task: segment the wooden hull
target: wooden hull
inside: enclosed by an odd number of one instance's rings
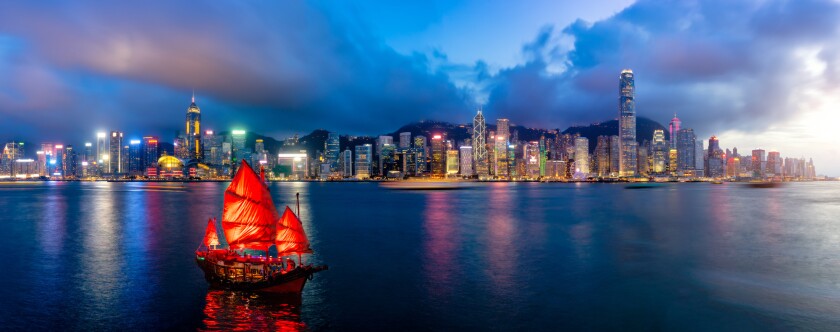
[[[212,289],[219,289],[239,291],[247,291],[262,292],[276,294],[300,294],[307,281],[312,279],[315,273],[328,269],[328,266],[310,266],[298,267],[290,271],[283,273],[276,273],[266,276],[257,278],[255,277],[249,278],[235,273],[231,273],[232,269],[217,265],[215,261],[210,260],[203,257],[197,257],[196,262],[203,272],[206,280]]]

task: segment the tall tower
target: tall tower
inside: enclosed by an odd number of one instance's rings
[[[635,102],[635,90],[634,75],[631,69],[626,69],[621,71],[619,89],[619,134],[621,150],[620,153],[620,176],[632,176],[636,175],[637,163],[636,121]]]
[[[670,148],[673,149],[677,149],[677,136],[680,129],[681,121],[677,117],[675,112],[674,117],[669,124]]]
[[[472,139],[474,167],[475,167],[476,173],[479,177],[486,177],[488,174],[486,136],[486,123],[481,108],[479,108],[473,120],[473,132]]]
[[[200,109],[195,103],[195,95],[193,94],[191,103],[187,110],[186,117],[186,147],[188,151],[188,155],[190,159],[202,160],[203,158],[200,127],[201,117]]]
[[[122,155],[123,137],[124,136],[123,132],[117,131],[111,131],[110,135],[109,150],[108,158],[104,161],[108,164],[108,173],[113,174],[118,174],[124,172],[122,163],[123,159]]]

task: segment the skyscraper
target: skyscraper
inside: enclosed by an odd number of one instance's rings
[[[486,138],[486,126],[485,119],[480,108],[479,108],[473,120],[473,133],[472,137],[473,157],[473,163],[475,171],[479,178],[486,177],[488,174]]]
[[[157,162],[159,157],[159,145],[157,136],[143,136],[142,149],[141,166],[140,171],[147,175],[153,175],[149,173],[149,169],[155,170],[157,166]]]
[[[188,152],[189,159],[203,160],[202,145],[202,140],[200,128],[201,116],[200,109],[195,103],[195,96],[193,93],[192,102],[187,109],[186,118],[186,132],[185,147]]]
[[[497,137],[500,136],[504,137],[507,142],[511,142],[510,131],[509,126],[509,120],[507,119],[497,119],[497,128],[496,133]]]
[[[411,147],[411,132],[401,132],[399,135],[399,148],[402,149],[407,149]]]
[[[122,158],[123,136],[123,132],[115,131],[111,131],[109,144],[110,152],[107,159],[109,174],[116,174],[123,173],[122,164],[123,156]]]
[[[362,145],[357,145],[355,148],[355,174],[358,179],[366,179],[370,178],[371,171],[372,151],[372,144],[364,144]]]
[[[339,170],[343,177],[351,177],[353,173],[352,151],[347,147],[346,150],[341,153],[339,159]]]
[[[462,176],[468,177],[473,175],[473,146],[460,146],[460,172]]]
[[[725,176],[725,159],[723,151],[719,148],[719,141],[716,136],[712,136],[709,140],[708,147],[706,162],[706,176],[714,178],[717,178]]]
[[[585,179],[588,175],[589,171],[589,146],[588,139],[584,137],[579,137],[575,139],[575,170],[576,168],[575,176]]]
[[[675,140],[672,136],[672,140],[676,141],[677,157],[677,171],[682,172],[695,169],[695,163],[696,137],[692,128],[684,128],[677,131]]]
[[[431,175],[434,177],[443,177],[444,173],[445,153],[444,148],[444,144],[442,136],[438,134],[433,135],[431,142],[432,150],[431,155],[432,159],[431,164]]]
[[[620,176],[634,176],[637,166],[637,152],[636,131],[635,92],[634,74],[629,68],[621,71],[619,89],[619,134],[621,147],[620,160]]]
[[[669,125],[669,130],[670,148],[673,149],[678,149],[677,146],[677,141],[676,136],[677,136],[680,129],[681,122],[679,118],[678,119],[675,112],[674,116]]]
[[[664,131],[660,129],[656,129],[653,134],[652,151],[652,167],[653,173],[658,174],[663,174],[667,171],[668,154],[668,150],[664,135]]]
[[[337,169],[337,165],[340,151],[339,146],[339,142],[340,142],[338,133],[333,132],[329,132],[327,139],[325,142],[325,150],[326,163],[330,164],[330,168],[334,170]]]
[[[128,172],[132,175],[140,175],[144,172],[143,161],[142,140],[129,140]]]
[[[752,160],[751,158],[752,166],[752,172],[754,177],[764,178],[766,175],[766,168],[767,162],[766,157],[765,150],[761,149],[752,150]]]
[[[97,162],[99,166],[99,170],[100,174],[110,173],[110,165],[108,161],[109,157],[109,150],[107,134],[106,132],[97,132],[96,162]],[[50,155],[49,150],[42,149],[48,156]]]

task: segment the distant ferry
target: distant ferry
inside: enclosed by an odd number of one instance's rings
[[[270,193],[265,183],[264,170],[258,176],[250,166],[243,160],[239,169],[225,192],[223,213],[221,225],[229,247],[225,249],[215,249],[220,244],[214,218],[208,222],[203,242],[195,254],[196,262],[204,273],[205,278],[212,288],[265,292],[279,294],[300,294],[306,282],[316,273],[328,269],[326,265],[322,266],[304,265],[301,256],[313,252],[300,220],[296,214],[287,206],[282,215],[279,214],[271,199]],[[268,248],[276,245],[277,253],[276,257],[268,256]],[[266,256],[246,254],[245,250],[265,252]],[[291,257],[296,255],[299,260],[296,264]]]

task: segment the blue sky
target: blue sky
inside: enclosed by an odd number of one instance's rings
[[[422,119],[467,122],[480,104],[490,119],[505,117],[517,124],[547,128],[559,128],[616,118],[619,70],[631,67],[637,74],[637,114],[665,123],[675,113],[704,139],[717,134],[723,146],[746,151],[756,148],[781,151],[783,157],[814,157],[819,174],[840,175],[840,137],[836,128],[840,115],[840,2],[830,0],[692,1],[395,1],[316,1],[153,1],[136,4],[80,1],[2,2],[0,13],[0,137],[80,143],[93,138],[96,130],[119,129],[132,136],[156,134],[167,140],[181,127],[191,91],[195,89],[207,128],[219,130],[239,127],[280,137],[321,128],[352,134],[375,134],[391,131],[405,123]]]

